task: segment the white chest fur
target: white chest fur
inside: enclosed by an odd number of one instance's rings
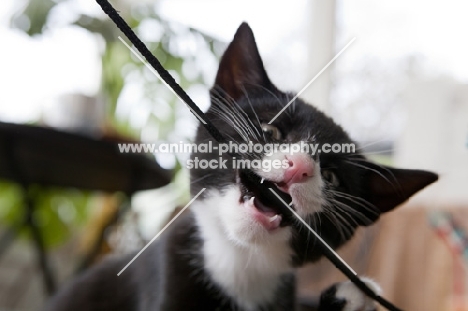
[[[240,190],[234,185],[221,193],[216,190],[210,190],[206,199],[194,202],[191,208],[194,212],[204,243],[203,252],[206,269],[214,281],[229,295],[245,308],[251,310],[260,304],[273,300],[281,275],[292,270],[290,262],[292,251],[289,246],[290,228],[280,228],[279,232],[271,233],[267,232],[253,221],[245,211],[239,202]],[[253,239],[253,235],[261,237]]]

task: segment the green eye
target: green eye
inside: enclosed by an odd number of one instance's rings
[[[322,175],[323,179],[324,179],[334,187],[338,187],[340,183],[338,178],[335,173],[330,170],[322,170]]]
[[[278,140],[282,139],[282,135],[279,129],[276,127],[270,124],[262,123],[262,131],[267,135],[270,137],[275,139]]]

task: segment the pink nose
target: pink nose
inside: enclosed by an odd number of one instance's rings
[[[302,154],[295,154],[293,155],[287,155],[286,158],[289,162],[290,167],[286,169],[284,173],[284,182],[288,185],[295,183],[301,183],[306,182],[308,178],[312,177],[314,172],[314,163],[312,159],[308,155]]]

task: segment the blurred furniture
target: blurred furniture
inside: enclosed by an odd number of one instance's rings
[[[450,250],[429,224],[429,217],[433,211],[446,211],[453,215],[468,230],[468,200],[456,202],[447,199],[441,200],[418,196],[413,200],[384,216],[377,225],[358,231],[352,241],[339,252],[360,275],[365,275],[374,279],[382,285],[384,296],[404,310],[421,311],[456,311],[451,305],[453,293],[453,273],[456,268]],[[318,292],[335,282],[346,280],[326,259],[314,266],[309,266],[301,270],[299,274],[301,295],[307,296]]]
[[[117,143],[126,143],[130,141],[115,137],[107,137],[95,138],[38,126],[23,125],[0,122],[0,178],[15,182],[22,186],[23,190],[25,213],[24,223],[18,224],[16,228],[10,228],[0,239],[0,256],[12,241],[20,227],[25,226],[29,228],[31,233],[40,266],[43,272],[45,289],[50,295],[55,289],[55,282],[46,256],[40,231],[32,218],[34,203],[28,192],[29,185],[34,184],[46,186],[70,187],[96,191],[113,192],[123,192],[130,196],[136,191],[157,188],[168,184],[172,177],[172,172],[161,168],[155,160],[141,154],[121,153],[118,148]]]

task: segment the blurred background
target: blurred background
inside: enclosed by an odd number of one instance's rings
[[[291,0],[287,3],[259,1],[117,0],[112,3],[155,55],[203,110],[209,106],[208,91],[214,81],[219,58],[241,22],[246,20],[252,28],[270,78],[281,90],[300,91],[354,36],[357,40],[301,96],[330,115],[350,133],[368,156],[382,163],[402,167],[428,169],[440,173],[440,181],[417,195],[395,213],[385,216],[380,224],[359,232],[342,254],[358,272],[373,277],[382,284],[386,296],[404,310],[455,310],[467,300],[468,216],[468,80],[467,2],[460,0],[430,3],[420,0],[398,0],[382,4],[367,0]],[[107,253],[122,253],[140,249],[167,221],[175,209],[189,200],[188,172],[182,166],[188,154],[124,155],[115,152],[115,142],[175,142],[192,141],[197,122],[188,110],[127,48],[118,38],[121,34],[95,2],[82,0],[2,0],[0,4],[0,134],[0,310],[37,310],[59,286]],[[309,295],[343,277],[326,261],[299,271],[301,295]]]

